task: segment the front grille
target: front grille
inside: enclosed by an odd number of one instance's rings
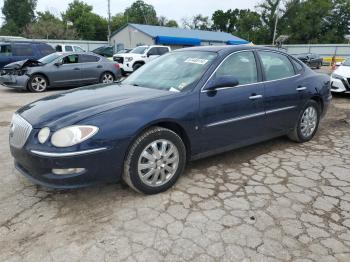
[[[113,58],[115,62],[122,64],[123,64],[124,60],[124,58],[122,57],[115,57]]]
[[[32,130],[32,128],[31,124],[17,114],[14,114],[11,123],[9,138],[10,144],[14,147],[18,148],[22,148],[26,142]]]

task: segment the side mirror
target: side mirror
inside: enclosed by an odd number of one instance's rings
[[[218,88],[230,87],[234,87],[238,85],[239,85],[239,83],[238,79],[232,76],[219,76],[221,77],[216,77],[214,78],[210,81],[205,89],[206,90],[213,91]]]
[[[58,67],[62,65],[63,63],[61,60],[54,63],[54,65]]]

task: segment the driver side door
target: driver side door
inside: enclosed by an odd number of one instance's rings
[[[213,79],[228,76],[234,77],[238,80],[239,84],[233,87],[229,86],[225,87],[221,87],[214,90],[205,90],[205,85],[200,94],[200,112],[202,147],[202,152],[223,151],[249,144],[258,141],[263,136],[264,132],[262,131],[265,114],[263,104],[263,94],[264,90],[261,82],[261,74],[258,68],[256,56],[253,51],[241,51],[229,55],[218,67],[211,78]]]
[[[61,65],[55,66],[57,65],[53,65],[54,68],[50,74],[50,79],[51,85],[56,86],[75,86],[81,84],[82,76],[82,65],[79,61],[79,55],[75,54],[70,54],[72,55],[67,55],[62,58],[61,61]]]

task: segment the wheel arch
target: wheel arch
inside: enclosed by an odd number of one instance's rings
[[[319,104],[321,112],[320,111],[321,115],[324,109],[324,102],[321,96],[317,95],[315,95],[311,97],[310,100],[312,100],[316,102],[318,104]]]
[[[37,72],[35,72],[31,74],[29,79],[27,83],[27,85],[28,85],[31,78],[35,75],[39,75],[45,77],[46,81],[47,79],[48,88],[50,85],[50,79],[47,74],[46,74],[41,71]]]

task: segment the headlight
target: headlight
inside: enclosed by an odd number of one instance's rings
[[[342,80],[343,78],[343,77],[337,74],[334,73],[330,76],[333,78]]]
[[[127,62],[131,62],[133,59],[133,57],[125,57],[125,61]]]
[[[70,126],[61,129],[57,131],[52,135],[51,139],[51,143],[56,147],[67,147],[75,145],[80,143],[90,138],[95,135],[98,131],[98,127],[92,126]]]
[[[46,142],[50,135],[50,129],[47,127],[45,127],[41,129],[38,134],[38,139],[41,144],[44,144]]]

